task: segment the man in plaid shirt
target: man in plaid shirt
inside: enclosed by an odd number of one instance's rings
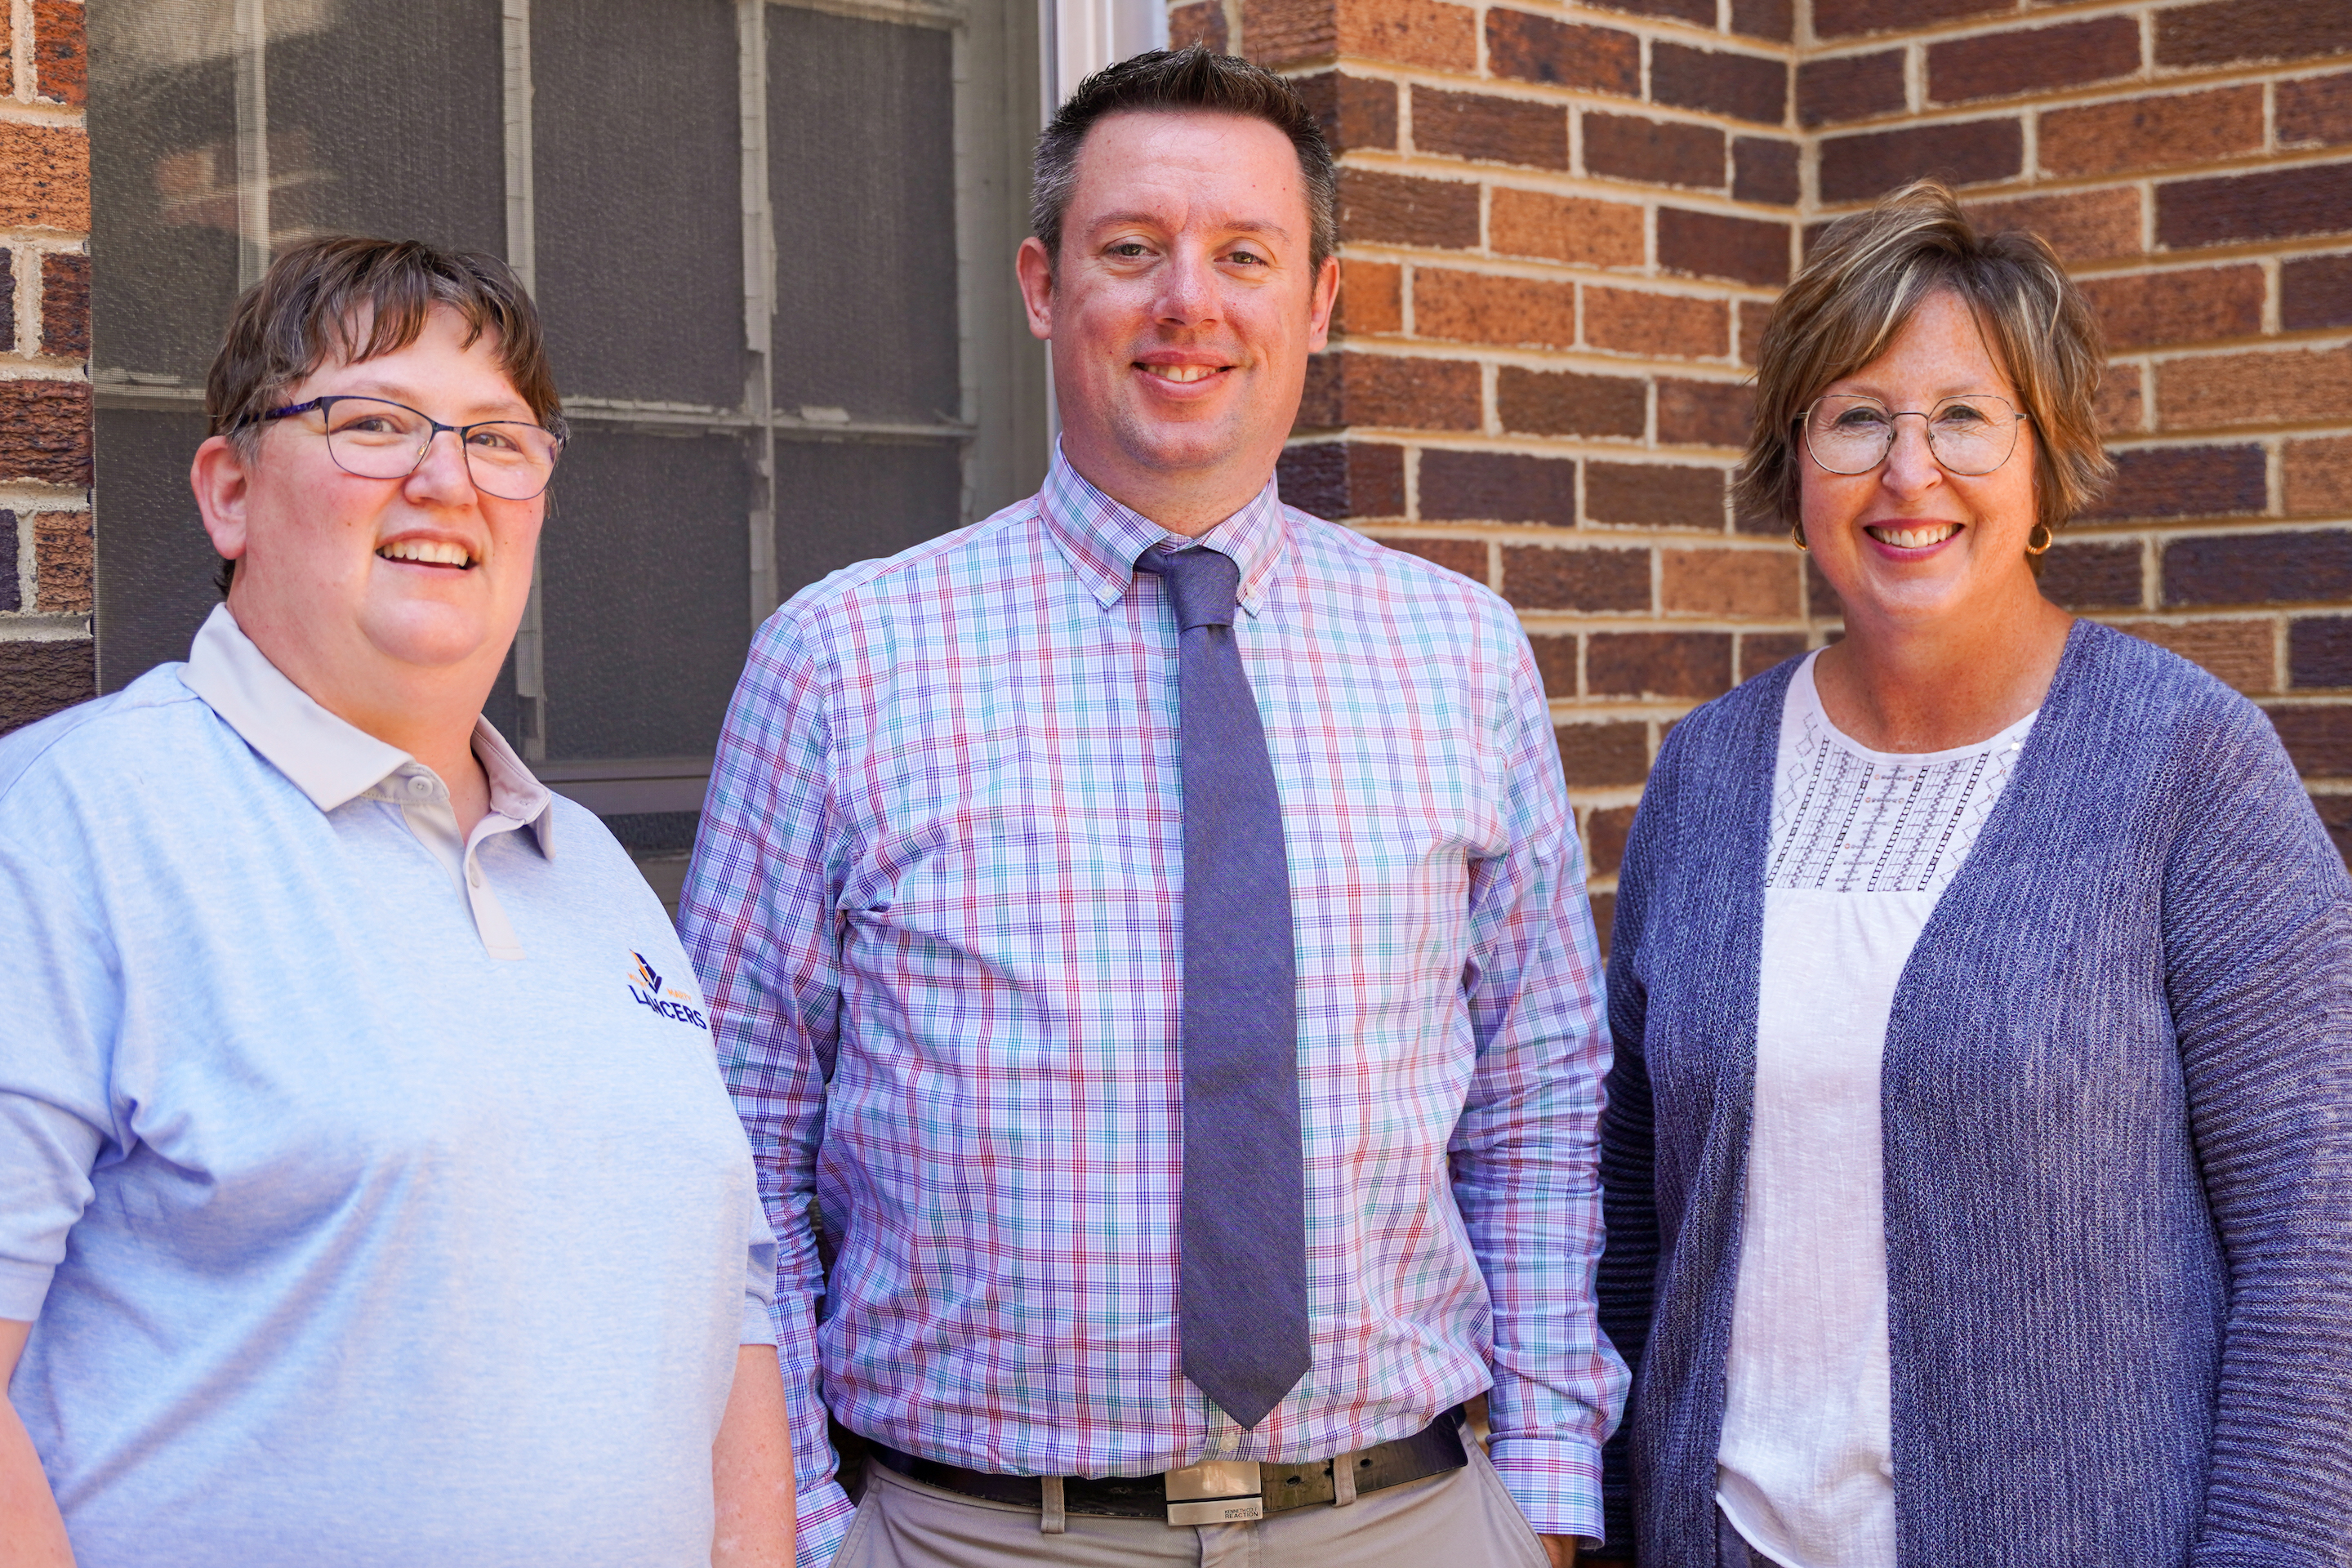
[[[1623,1402],[1625,1369],[1596,1327],[1591,1284],[1601,1237],[1595,1126],[1608,1050],[1582,860],[1532,656],[1513,616],[1487,589],[1280,503],[1273,474],[1337,291],[1331,156],[1295,92],[1255,67],[1194,49],[1136,57],[1086,82],[1040,139],[1034,221],[1018,264],[1033,331],[1050,343],[1064,435],[1043,490],[982,522],[804,590],[762,628],[729,713],[681,917],[782,1248],[775,1318],[795,1448],[802,1561],[849,1565],[1152,1563],[1562,1564],[1600,1534],[1599,1451]],[[871,1447],[855,1508],[837,1477],[827,1412]],[[1467,1439],[1460,1406],[1490,1387],[1491,1449]]]

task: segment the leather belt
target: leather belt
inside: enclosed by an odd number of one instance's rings
[[[1461,1468],[1468,1462],[1460,1431],[1464,1410],[1457,1405],[1418,1433],[1328,1460],[1286,1464],[1209,1461],[1177,1471],[1137,1477],[1063,1478],[1061,1507],[1068,1513],[1113,1518],[1164,1520],[1172,1525],[1213,1522],[1334,1502],[1343,1483],[1335,1478],[1335,1466],[1344,1461],[1353,1475],[1353,1494],[1382,1489]],[[1045,1488],[1039,1478],[997,1475],[921,1458],[869,1438],[872,1458],[901,1477],[962,1495],[1034,1510],[1045,1507]],[[1203,1500],[1202,1472],[1224,1473],[1255,1471],[1256,1493]],[[1207,1483],[1220,1491],[1239,1487],[1213,1480]],[[1224,1507],[1245,1500],[1255,1509]]]

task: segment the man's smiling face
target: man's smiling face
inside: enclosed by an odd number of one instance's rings
[[[1283,131],[1261,120],[1199,111],[1129,111],[1108,116],[1090,130],[1080,150],[1055,266],[1034,239],[1024,244],[1021,268],[1033,331],[1050,339],[1066,452],[1083,475],[1130,505],[1172,484],[1253,492],[1270,472],[1297,413],[1308,356],[1325,344],[1337,275],[1337,263],[1311,264],[1311,214],[1298,155]]]

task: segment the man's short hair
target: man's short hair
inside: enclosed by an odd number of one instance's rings
[[[262,416],[281,405],[288,392],[331,358],[352,363],[401,351],[422,335],[434,307],[448,307],[465,322],[467,345],[491,333],[498,363],[538,422],[562,434],[561,409],[535,306],[516,273],[500,258],[479,253],[447,250],[417,241],[331,236],[303,243],[277,257],[262,279],[240,296],[207,376],[205,403],[211,434],[227,434],[249,462],[268,425]],[[219,582],[225,594],[236,563],[224,562]]]
[[[1191,111],[1234,115],[1262,121],[1283,132],[1297,151],[1305,184],[1310,218],[1310,264],[1316,271],[1338,249],[1335,163],[1315,116],[1289,82],[1246,60],[1193,46],[1177,50],[1150,50],[1116,63],[1087,78],[1055,113],[1040,136],[1034,160],[1031,229],[1057,267],[1064,217],[1075,186],[1078,153],[1090,129],[1107,115],[1139,111]]]

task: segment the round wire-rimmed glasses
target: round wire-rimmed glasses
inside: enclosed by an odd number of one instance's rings
[[[1849,476],[1870,472],[1885,460],[1902,417],[1922,418],[1931,452],[1941,466],[1953,474],[1969,477],[1986,475],[2003,466],[2014,450],[2019,426],[2027,418],[2006,399],[1992,394],[1969,394],[1943,398],[1927,410],[1893,410],[1877,398],[1855,395],[1829,395],[1817,399],[1801,417],[1805,445],[1813,460],[1828,472]]]
[[[439,433],[455,432],[472,482],[485,495],[509,500],[530,500],[545,491],[564,445],[564,437],[527,421],[488,421],[461,426],[444,425],[418,410],[388,399],[336,394],[268,411],[259,418],[276,420],[317,413],[320,418],[330,457],[341,469],[357,477],[380,479],[404,479],[420,467]]]

